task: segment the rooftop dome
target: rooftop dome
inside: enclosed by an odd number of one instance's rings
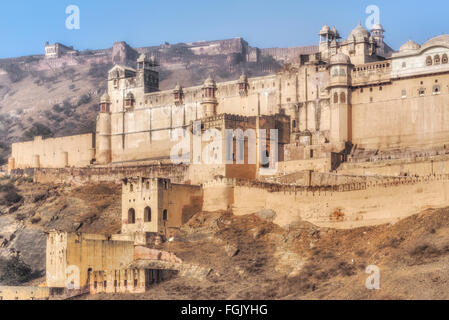
[[[400,52],[407,51],[416,50],[420,48],[420,45],[412,40],[408,40],[407,42],[400,47]]]
[[[330,63],[331,65],[338,64],[349,64],[351,63],[350,58],[346,55],[342,53],[337,53],[337,54],[331,57],[330,59]]]
[[[369,31],[364,28],[359,22],[358,26],[352,30],[350,34],[349,35],[348,39],[352,39],[353,38],[358,39],[365,38],[369,38],[370,34]]]
[[[325,24],[320,31],[320,35],[328,34],[330,30],[330,27],[329,26]]]
[[[372,30],[375,30],[386,31],[382,28],[384,27],[380,24],[374,24],[372,28]]]
[[[104,93],[101,97],[101,103],[109,103],[110,101],[110,95],[109,97],[108,93]]]
[[[210,75],[209,76],[205,81],[204,84],[205,87],[215,87],[216,85],[216,83]]]

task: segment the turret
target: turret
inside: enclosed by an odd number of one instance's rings
[[[100,104],[100,112],[97,118],[96,133],[96,159],[97,163],[102,164],[109,164],[111,161],[111,109],[110,111],[111,103],[110,96],[106,93],[101,97]]]
[[[240,76],[239,80],[238,85],[239,83],[239,94],[242,96],[247,96],[248,92],[249,85],[248,83],[248,79],[245,73],[244,73]]]
[[[178,83],[173,90],[174,103],[178,106],[183,104],[183,97],[184,99],[183,89]]]
[[[331,118],[331,124],[330,137],[333,147],[333,151],[338,152],[342,151],[345,147],[346,142],[351,140],[351,129],[350,125],[351,121],[351,111],[349,89],[351,80],[350,79],[350,70],[351,62],[349,57],[341,52],[331,57],[329,64],[330,66],[330,79],[328,88],[330,96]]]
[[[216,98],[216,89],[217,91],[216,83],[212,78],[210,75],[206,80],[202,88],[203,92],[202,102],[201,102],[203,113],[203,117],[209,117],[215,115],[218,102]]]
[[[137,60],[137,87],[144,87],[144,93],[147,93],[159,91],[159,74],[157,70],[158,65],[153,55],[149,59],[146,54],[142,53]]]
[[[338,32],[335,27],[330,28],[328,25],[324,25],[320,31],[319,33],[320,39],[319,50],[321,54],[322,59],[327,60],[332,55],[331,48],[332,47],[335,53],[338,45],[338,40],[341,38]]]
[[[377,54],[383,56],[385,53],[384,34],[385,30],[383,29],[382,25],[378,24],[376,24],[372,27],[371,34],[376,44],[377,50]]]

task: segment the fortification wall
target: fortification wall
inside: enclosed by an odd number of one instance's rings
[[[367,182],[349,183],[336,186],[310,187],[273,184],[240,180],[235,180],[232,195],[225,197],[231,200],[232,208],[234,215],[244,215],[254,213],[269,208],[277,213],[274,222],[284,227],[299,221],[307,221],[322,227],[350,228],[396,222],[401,219],[432,207],[437,208],[447,206],[449,199],[449,174],[423,177],[384,178]]]
[[[30,174],[34,176],[34,180],[39,183],[67,183],[80,184],[106,182],[121,183],[121,180],[128,177],[137,176],[152,178],[159,177],[169,178],[173,183],[183,183],[188,181],[189,177],[189,168],[185,165],[163,164],[161,165],[122,166],[86,168],[72,168],[50,169],[34,169]]]
[[[0,286],[0,300],[44,300],[49,299],[50,295],[50,288],[42,287],[10,286]]]
[[[95,156],[95,147],[93,134],[85,134],[72,136],[56,138],[42,139],[42,137],[36,137],[33,141],[17,143],[12,144],[12,154],[11,158],[14,159],[14,167],[9,169],[44,168],[84,167],[90,165],[91,161]]]
[[[232,205],[234,202],[234,179],[218,178],[213,180],[202,185],[203,189],[203,211],[213,212],[214,211],[225,211],[230,210]]]
[[[420,176],[448,174],[449,172],[449,156],[437,156],[429,158],[404,159],[396,160],[385,160],[373,162],[343,163],[337,170],[338,174],[355,175],[375,175],[392,176],[407,175],[409,176],[416,175]]]

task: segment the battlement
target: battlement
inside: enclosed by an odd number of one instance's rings
[[[202,187],[205,188],[220,186],[233,186],[235,185],[237,180],[236,179],[228,178],[220,176],[221,177],[216,177],[215,179],[205,182],[202,185]]]

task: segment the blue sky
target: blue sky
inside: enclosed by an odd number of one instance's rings
[[[409,38],[421,43],[434,36],[449,32],[449,20],[447,16],[449,1],[445,0],[422,1],[389,0],[370,1],[358,0],[322,0],[318,1],[288,0],[267,1],[263,0],[77,0],[3,0],[0,5],[0,38],[2,42],[0,53],[1,58],[43,53],[43,46],[46,41],[63,43],[81,50],[111,47],[114,41],[124,40],[134,47],[158,45],[166,41],[172,43],[242,37],[252,45],[260,47],[284,47],[317,44],[318,40],[317,34],[323,24],[335,25],[344,38],[361,20],[363,24],[368,16],[365,12],[367,5],[377,5],[380,10],[380,21],[386,30],[386,42],[396,49]],[[66,7],[70,5],[77,5],[80,9],[80,30],[69,30],[65,28]]]

